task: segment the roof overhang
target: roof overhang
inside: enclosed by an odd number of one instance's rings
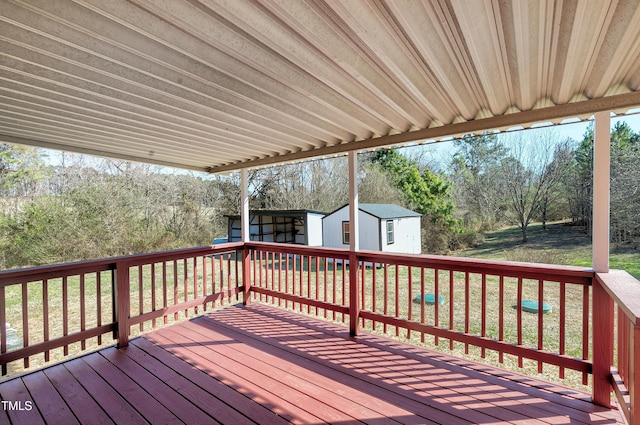
[[[210,172],[220,172],[403,143],[562,120],[574,117],[585,118],[598,111],[624,112],[640,105],[640,2],[628,0],[554,1],[479,1],[451,0],[415,1],[267,0],[249,1],[60,0],[3,1],[0,13],[0,142],[18,143]]]

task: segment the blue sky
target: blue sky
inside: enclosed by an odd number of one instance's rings
[[[452,141],[447,141],[424,145],[415,148],[411,147],[406,149],[427,149],[428,153],[427,157],[436,164],[436,167],[440,167],[445,168],[449,164],[454,153],[454,146]],[[592,120],[586,120],[549,127],[558,135],[558,141],[563,141],[570,138],[578,142],[582,139],[587,128],[592,122]],[[620,121],[626,121],[634,132],[640,133],[640,111],[636,111],[634,115],[616,116],[611,118],[611,129]],[[536,131],[534,130],[521,130],[524,131]]]
[[[428,153],[428,157],[440,167],[445,167],[449,164],[454,151],[453,141],[442,142],[406,148],[409,150],[418,149],[418,150],[427,149]],[[587,120],[568,124],[553,126],[554,131],[558,134],[560,140],[571,138],[577,141],[581,140],[587,128],[592,121]],[[612,117],[611,124],[611,128],[619,121],[626,121],[635,132],[640,132],[640,111],[637,111],[635,115],[631,115]],[[60,161],[60,152],[52,150],[45,150],[48,156],[47,162],[53,165],[58,165]],[[168,173],[193,173],[199,175],[207,175],[204,173],[199,173],[190,171],[171,169],[172,168],[158,167]],[[90,158],[87,162],[91,164]]]

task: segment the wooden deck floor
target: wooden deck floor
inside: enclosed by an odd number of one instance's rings
[[[247,307],[229,307],[206,316],[156,331],[134,340],[127,349],[109,348],[0,384],[0,397],[15,404],[0,410],[0,423],[23,424],[181,423],[194,424],[245,424],[323,423],[346,424],[439,423],[448,425],[466,423],[490,424],[501,423],[543,424],[578,423],[607,424],[621,422],[618,412],[597,407],[588,402],[588,395],[525,377],[370,335],[349,339],[346,328],[258,304]]]

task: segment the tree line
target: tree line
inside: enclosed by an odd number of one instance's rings
[[[240,183],[237,175],[226,177],[174,172],[155,166],[63,153],[53,166],[40,150],[0,143],[0,267],[5,268],[80,260],[209,244],[214,237],[226,236],[228,215],[238,214],[240,199]],[[485,231],[508,225],[518,226],[526,243],[530,223],[564,219],[587,232],[591,230],[593,147],[593,129],[589,128],[580,141],[559,139],[552,130],[533,130],[502,134],[469,135],[453,142],[454,153],[446,163],[436,163],[418,149],[382,149],[359,155],[359,200],[364,203],[395,203],[422,213],[423,252],[444,253],[481,243]],[[253,170],[249,173],[250,209],[308,209],[330,213],[346,204],[348,199],[348,174],[346,158],[342,157]],[[640,135],[623,122],[612,129],[611,170],[612,235],[614,242],[636,245],[640,242],[640,174]]]

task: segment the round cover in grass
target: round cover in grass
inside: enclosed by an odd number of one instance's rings
[[[423,295],[424,297],[424,302],[427,304],[435,304],[435,294],[429,293]],[[419,303],[423,300],[421,295],[417,295],[414,299],[415,302]],[[438,300],[439,304],[443,304],[444,302],[444,297],[439,295]]]
[[[528,312],[534,313],[538,313],[539,309],[539,304],[537,301],[529,300],[523,300],[522,303],[522,310]],[[544,314],[552,312],[552,306],[546,303],[543,303],[542,308],[542,310]]]

